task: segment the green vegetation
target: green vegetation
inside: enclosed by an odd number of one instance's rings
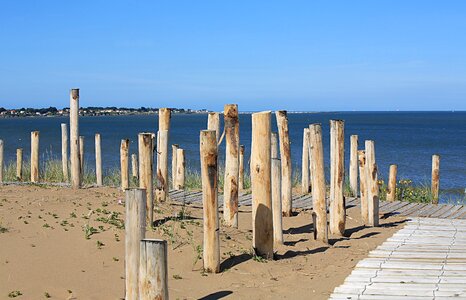
[[[9,298],[15,298],[20,296],[23,294],[20,291],[16,290],[11,292],[8,295]]]

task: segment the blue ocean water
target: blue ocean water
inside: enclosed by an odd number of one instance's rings
[[[431,166],[431,158],[433,154],[440,154],[441,158],[440,167],[441,189],[449,198],[453,194],[463,195],[466,187],[466,112],[330,112],[326,113],[289,113],[289,122],[293,167],[300,172],[303,129],[311,123],[321,123],[323,127],[324,152],[327,176],[329,169],[329,119],[341,119],[345,121],[345,164],[347,169],[349,164],[349,136],[353,134],[359,135],[359,143],[361,150],[366,139],[374,139],[376,147],[376,157],[381,178],[387,179],[390,164],[398,164],[398,178],[410,179],[417,183],[430,184]],[[100,133],[102,140],[102,157],[104,169],[118,166],[120,139],[127,138],[131,139],[130,150],[131,154],[137,152],[137,133],[142,132],[153,132],[157,131],[158,115],[134,115],[130,116],[80,117],[80,134],[85,137],[85,160],[92,166],[94,159],[94,133]],[[61,151],[61,134],[60,123],[68,123],[68,117],[35,117],[33,118],[20,118],[0,119],[0,138],[4,140],[5,161],[15,160],[15,148],[24,148],[24,154],[28,157],[30,150],[30,131],[40,130],[40,149],[42,158],[53,156],[59,158]],[[199,131],[206,128],[207,114],[173,114],[171,123],[170,144],[178,144],[185,149],[187,166],[192,169],[199,169]],[[240,140],[246,149],[245,157],[249,158],[251,139],[251,114],[240,114]],[[275,115],[272,115],[273,127],[276,131]],[[222,143],[220,158],[224,152],[224,143]]]

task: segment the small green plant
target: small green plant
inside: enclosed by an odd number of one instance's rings
[[[118,262],[120,260],[118,258],[114,257],[113,256],[113,261]]]
[[[77,216],[75,212],[71,212],[70,215],[71,218],[77,218]]]
[[[20,296],[23,295],[19,290],[14,290],[16,291],[11,291],[8,295],[9,298],[15,298]]]
[[[179,280],[183,279],[182,276],[178,275],[179,274],[174,274],[173,277],[175,280]]]
[[[45,223],[45,225],[44,223],[42,227],[47,228],[49,228],[51,226],[47,223]]]
[[[45,292],[44,295],[45,298],[51,298],[51,295],[47,292]]]
[[[90,224],[85,224],[87,225],[83,226],[83,229],[85,236],[86,239],[90,239],[90,237],[94,234],[98,232],[98,230],[91,226],[88,225]]]
[[[98,249],[102,249],[103,245],[104,246],[106,245],[102,242],[98,240],[97,243],[96,241],[97,247]]]
[[[267,259],[264,258],[264,257],[256,255],[255,253],[252,257],[253,260],[257,262],[263,263],[267,263]]]
[[[8,232],[8,229],[7,228],[2,226],[0,222],[0,233],[4,233]]]

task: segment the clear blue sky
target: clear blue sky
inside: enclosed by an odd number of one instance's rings
[[[319,110],[466,110],[466,1],[189,1],[14,1],[0,1],[0,107],[23,107],[68,106],[69,88],[80,87],[82,106],[175,107],[204,108],[220,111],[225,103],[238,103],[241,110],[283,109],[312,111]]]

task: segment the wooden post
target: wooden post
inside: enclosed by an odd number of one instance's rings
[[[302,193],[305,194],[310,192],[310,184],[309,171],[310,173],[309,165],[310,167],[309,160],[309,128],[304,128],[303,133],[303,139],[302,160],[302,188]]]
[[[386,198],[387,196],[387,201],[394,201],[396,197],[396,185],[397,169],[397,165],[390,165],[389,174],[388,188]]]
[[[185,158],[184,149],[179,148],[176,153],[177,157],[176,179],[175,185],[175,189],[178,190],[182,190],[184,189],[185,179]]]
[[[281,191],[281,182],[280,159],[278,153],[278,134],[274,132],[271,135],[271,162],[272,174],[271,178],[272,198],[273,229],[274,243],[275,245],[279,245],[283,244],[282,214]]]
[[[349,179],[351,191],[353,196],[356,197],[358,196],[358,142],[358,135],[351,135],[350,138],[350,164]]]
[[[431,183],[432,203],[434,204],[438,204],[439,196],[439,176],[440,156],[436,154],[432,156],[432,178]]]
[[[367,191],[367,187],[366,170],[365,172],[366,166],[366,158],[365,151],[363,150],[358,150],[359,171],[360,185],[360,189],[361,211],[361,216],[363,224],[368,224],[368,210]]]
[[[39,181],[39,131],[35,131],[31,132],[31,182],[35,183]]]
[[[379,190],[377,172],[377,167],[375,157],[375,148],[374,141],[366,140],[365,143],[366,165],[366,178],[367,196],[368,218],[368,225],[374,227],[379,226]]]
[[[238,228],[238,202],[239,192],[238,188],[239,176],[239,125],[238,106],[235,104],[229,104],[224,106],[224,122],[226,146],[225,163],[224,192],[224,215],[225,225]]]
[[[169,300],[168,283],[168,276],[167,241],[155,239],[144,239],[140,241],[140,253],[139,276],[139,300]]]
[[[136,152],[131,155],[132,171],[132,175],[133,179],[137,179],[139,178],[138,169],[138,160]]]
[[[138,135],[139,169],[139,187],[146,190],[146,218],[149,225],[152,226],[153,220],[153,183],[152,179],[153,175],[153,144],[152,146],[153,137],[152,139],[153,133],[141,133]]]
[[[101,137],[99,133],[95,133],[95,154],[96,174],[96,182],[97,186],[102,186],[103,184],[102,168],[101,151]]]
[[[70,156],[71,178],[71,184],[73,188],[81,188],[81,177],[79,147],[79,89],[71,89],[70,92]]]
[[[3,172],[4,166],[4,145],[3,140],[0,139],[0,183],[3,183]]]
[[[16,151],[16,176],[17,180],[22,181],[22,175],[23,157],[23,150],[22,148],[18,148]]]
[[[262,256],[267,259],[273,259],[273,229],[271,177],[271,112],[267,112],[252,113],[252,133],[251,162],[250,166],[251,170],[252,206],[253,242],[253,247],[257,255]]]
[[[168,185],[168,134],[169,134],[168,130],[159,130],[157,136],[158,147],[157,148],[157,194],[157,200],[161,202],[167,201],[166,200],[169,188]]]
[[[85,140],[84,136],[79,136],[79,153],[80,171],[81,183],[83,182],[84,174],[84,167],[85,163],[84,152]]]
[[[172,147],[172,160],[171,165],[172,163],[171,174],[172,188],[175,189],[176,179],[177,160],[177,150],[179,147],[179,145],[177,144],[173,144]]]
[[[327,206],[326,197],[326,190],[324,168],[323,148],[322,137],[322,130],[320,124],[311,124],[309,128],[311,156],[311,177],[313,206],[314,234],[314,239],[319,240],[328,244]]]
[[[216,132],[216,137],[217,143],[218,143],[220,136],[220,117],[218,112],[210,112],[208,115],[208,120],[207,129],[210,130],[215,130]]]
[[[203,260],[204,270],[208,272],[220,273],[220,251],[219,228],[218,205],[218,153],[216,136],[216,132],[212,130],[204,130],[200,132],[200,151],[201,169],[202,189],[203,211]]]
[[[125,204],[126,208],[125,225],[125,288],[126,292],[125,299],[129,300],[133,299],[136,300],[140,299],[138,295],[139,293],[139,274],[140,262],[139,258],[140,254],[140,241],[145,238],[146,226],[146,191],[143,189],[131,189],[126,191],[126,199]]]
[[[238,176],[239,184],[239,191],[243,191],[244,189],[244,153],[245,149],[244,145],[240,145],[239,162],[239,178]]]
[[[330,169],[330,233],[337,235],[344,236],[345,228],[346,214],[345,201],[343,192],[344,176],[344,121],[340,120],[331,120],[330,125]]]
[[[62,154],[62,166],[63,178],[65,182],[69,182],[68,165],[68,130],[66,122],[61,124],[61,128]]]
[[[280,144],[281,172],[282,186],[281,184],[282,202],[282,211],[283,215],[288,217],[292,215],[292,171],[291,156],[289,135],[288,122],[287,111],[282,110],[276,112],[276,117],[278,129]]]
[[[120,145],[120,154],[121,184],[121,188],[123,191],[129,188],[129,139],[122,139]]]
[[[158,115],[159,117],[159,130],[165,130],[169,131],[170,129],[171,110],[170,108],[160,108],[159,111]]]

